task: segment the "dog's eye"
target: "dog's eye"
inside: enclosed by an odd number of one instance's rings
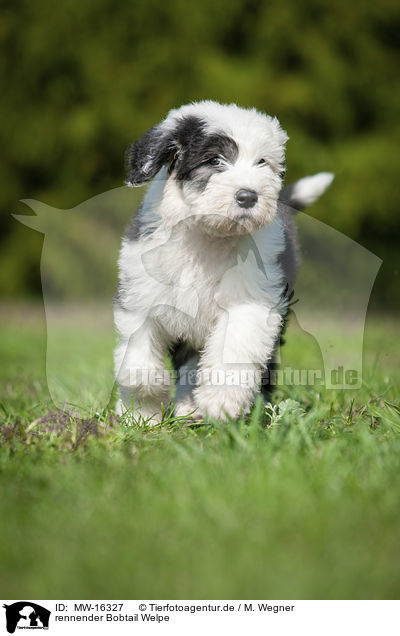
[[[222,166],[222,162],[220,158],[221,157],[216,156],[211,158],[206,162],[210,165],[215,166]]]
[[[255,164],[259,166],[267,165],[267,161],[265,159],[262,158]]]

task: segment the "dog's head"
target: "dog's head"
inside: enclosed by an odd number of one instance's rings
[[[127,185],[139,186],[155,178],[153,189],[148,196],[155,199],[166,224],[170,226],[187,219],[202,225],[205,230],[213,234],[230,235],[250,233],[271,222],[276,212],[278,195],[281,189],[284,172],[284,147],[288,138],[277,119],[263,114],[253,109],[243,109],[234,104],[222,105],[211,100],[187,105],[171,111],[163,122],[147,131],[141,139],[131,145],[127,153]]]

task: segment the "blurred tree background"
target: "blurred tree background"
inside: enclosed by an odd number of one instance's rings
[[[20,198],[37,199],[57,208],[71,208],[91,197],[123,183],[123,154],[129,143],[165,116],[169,109],[193,100],[210,99],[254,107],[278,117],[290,136],[287,153],[287,180],[329,169],[337,175],[331,191],[309,212],[354,239],[384,259],[373,296],[378,306],[390,309],[398,302],[398,244],[400,233],[400,192],[398,186],[400,167],[400,123],[399,56],[400,4],[395,0],[370,3],[365,0],[220,0],[184,1],[135,0],[119,3],[108,0],[65,0],[60,4],[50,0],[3,0],[1,4],[0,37],[1,116],[0,199],[1,216],[0,293],[5,297],[40,296],[39,265],[43,235],[19,224],[10,213],[29,213]],[[93,236],[115,231],[115,216],[104,213],[92,222]],[[65,291],[79,283],[79,273],[65,260],[59,266],[75,273],[65,277]],[[114,277],[99,261],[94,265],[111,289]]]

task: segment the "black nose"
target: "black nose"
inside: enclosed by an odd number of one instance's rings
[[[246,189],[240,189],[235,196],[237,202],[240,207],[245,208],[249,208],[253,207],[256,203],[258,199],[258,195],[255,191]]]

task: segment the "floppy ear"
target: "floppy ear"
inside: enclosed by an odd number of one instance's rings
[[[145,132],[141,139],[131,144],[126,153],[126,163],[127,177],[125,183],[129,186],[140,186],[153,178],[161,168],[164,165],[172,162],[178,150],[176,141],[174,138],[174,132],[160,124],[151,128]]]

